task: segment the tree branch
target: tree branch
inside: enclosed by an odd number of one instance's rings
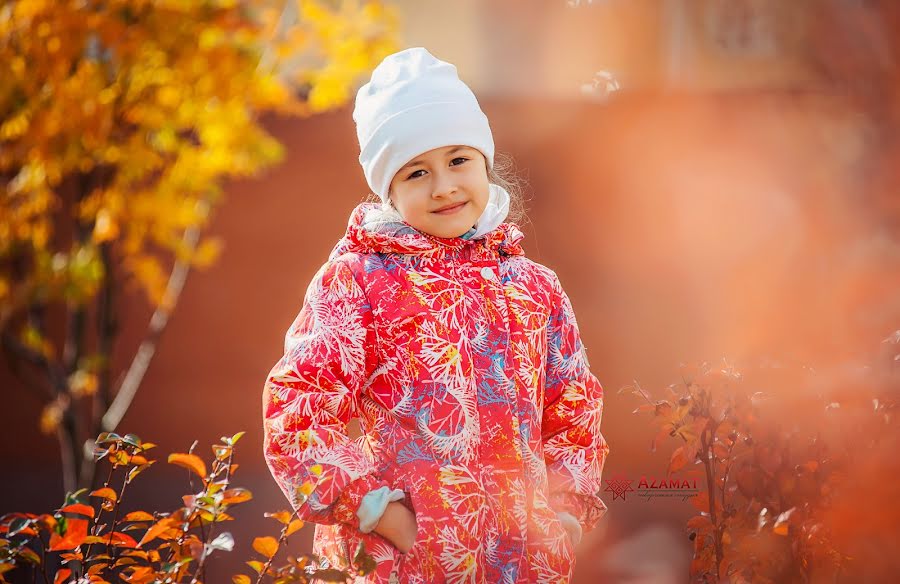
[[[190,261],[180,261],[176,259],[165,290],[164,300],[157,308],[151,318],[146,336],[137,351],[129,368],[123,378],[115,398],[102,419],[101,430],[109,432],[114,431],[124,416],[130,405],[155,353],[157,344],[165,328],[181,294],[191,267]],[[195,251],[201,234],[198,228],[192,227],[185,230],[183,242],[188,251]]]

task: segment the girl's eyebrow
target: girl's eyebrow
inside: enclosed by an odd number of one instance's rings
[[[420,160],[414,160],[402,166],[400,170],[403,170],[409,167],[416,166],[414,165],[424,164],[424,161]],[[457,146],[446,153],[445,156],[451,155],[463,149],[468,148],[467,146]]]

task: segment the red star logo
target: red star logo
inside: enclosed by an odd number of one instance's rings
[[[605,480],[607,486],[604,491],[613,493],[613,501],[620,496],[625,501],[625,494],[628,492],[634,492],[634,489],[630,488],[633,481],[623,476],[620,476]]]

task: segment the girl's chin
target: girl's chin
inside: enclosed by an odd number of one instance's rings
[[[471,227],[466,228],[445,229],[418,229],[431,236],[445,239],[449,239],[459,237],[465,234]]]
[[[466,220],[458,219],[460,220],[448,221],[436,225],[437,222],[429,222],[429,224],[417,225],[411,225],[418,230],[434,237],[447,239],[459,237],[469,231],[475,223],[476,219]]]

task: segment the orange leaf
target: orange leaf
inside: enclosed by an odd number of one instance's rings
[[[272,513],[268,512],[263,515],[269,518],[273,518],[283,524],[288,524],[291,519],[291,514],[287,511],[283,510],[281,511]]]
[[[207,474],[205,464],[202,459],[195,455],[191,454],[174,453],[169,455],[168,460],[169,463],[178,465],[188,469],[198,475],[200,478],[205,480]]]
[[[95,490],[90,493],[91,496],[99,497],[111,501],[117,501],[117,496],[116,492],[112,489],[108,487],[105,487],[100,489]]]
[[[86,516],[90,518],[94,518],[94,511],[93,507],[88,505],[82,504],[73,504],[63,507],[59,512],[66,513],[71,513]]]
[[[146,512],[142,511],[136,511],[128,513],[124,518],[123,521],[153,521],[154,517],[150,514]]]
[[[173,527],[175,523],[173,519],[167,517],[160,520],[147,531],[140,541],[137,547],[140,547],[144,544],[158,537],[167,530]]]
[[[270,560],[277,552],[279,545],[277,540],[275,538],[268,536],[263,537],[258,537],[253,540],[253,549]]]
[[[153,581],[156,577],[156,573],[151,567],[137,566],[129,567],[130,573],[126,576],[124,578],[127,582],[135,584],[145,584]]]
[[[222,503],[231,505],[241,503],[252,499],[252,494],[249,490],[241,488],[235,488],[224,491]]]
[[[304,523],[301,519],[296,519],[291,522],[287,528],[285,536],[289,536],[297,531],[303,527]]]
[[[783,536],[787,536],[789,531],[790,518],[796,509],[797,508],[792,508],[780,514],[777,518],[773,528],[773,533]]]
[[[250,579],[247,575],[239,574],[241,575],[236,575],[232,577],[232,584],[252,584]]]
[[[54,584],[61,584],[67,580],[71,575],[71,570],[65,568],[59,570],[56,575],[54,580]]]
[[[87,537],[88,525],[88,521],[84,519],[69,518],[66,522],[66,532],[61,536],[55,533],[51,536],[50,543],[50,551],[72,550],[82,544]]]

